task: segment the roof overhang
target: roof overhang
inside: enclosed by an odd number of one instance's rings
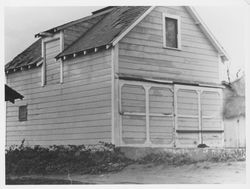
[[[9,101],[13,103],[15,103],[16,98],[17,99],[21,99],[21,100],[25,97],[19,93],[7,85],[5,83],[5,101]]]

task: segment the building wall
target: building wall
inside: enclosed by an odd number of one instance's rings
[[[243,116],[238,117],[240,118],[224,119],[225,137],[224,142],[225,140],[225,147],[246,147],[246,130],[245,117]]]
[[[76,144],[84,144],[97,143],[101,141],[111,142],[111,55],[110,50],[106,50],[80,57],[64,62],[64,84],[57,83],[41,86],[41,68],[36,68],[7,75],[7,84],[25,96],[23,100],[17,100],[14,105],[7,101],[7,146],[14,144],[20,144],[23,139],[25,139],[25,143],[29,145]],[[18,119],[18,106],[28,104],[28,120],[20,122]]]
[[[173,80],[182,80],[190,82],[194,81],[214,83],[219,83],[219,63],[218,54],[215,49],[193,20],[184,7],[157,7],[148,15],[119,42],[119,72],[127,74],[138,75],[146,77],[152,77]],[[162,14],[164,13],[179,15],[181,18],[181,50],[174,50],[163,48],[163,27]]]
[[[222,106],[222,98],[221,89],[205,87],[181,86],[170,84],[155,84],[147,82],[120,81],[120,110],[123,110],[119,117],[120,121],[121,146],[153,146],[176,147],[197,147],[198,144],[204,143],[211,147],[220,147],[224,146],[223,139]],[[210,42],[195,23],[184,7],[157,7],[148,15],[125,36],[119,43],[119,55],[118,72],[122,74],[133,75],[133,76],[166,80],[171,81],[182,81],[188,83],[220,83],[219,72],[219,60],[217,52]],[[181,50],[163,48],[163,13],[173,14],[181,17]]]

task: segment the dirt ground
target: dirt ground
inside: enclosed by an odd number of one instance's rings
[[[117,173],[112,173],[97,175],[67,175],[61,176],[57,175],[53,176],[47,176],[43,178],[57,179],[61,179],[70,180],[76,182],[84,184],[190,184],[230,184],[235,183],[242,184],[246,183],[246,162],[220,162],[218,163],[204,162],[188,165],[179,166],[161,165],[157,165],[148,164],[146,165],[134,164],[127,167],[123,170]],[[41,176],[32,176],[32,178],[41,178]]]

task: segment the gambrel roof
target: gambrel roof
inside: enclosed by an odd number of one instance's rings
[[[94,25],[86,29],[82,30],[80,37],[67,47],[58,55],[54,58],[61,58],[67,56],[73,56],[73,54],[81,53],[84,51],[107,46],[114,46],[131,30],[146,16],[152,11],[154,7],[144,6],[119,6],[115,7],[106,7],[97,11],[93,12],[93,15],[64,24],[39,33],[34,36],[41,37],[53,34],[72,26],[86,22],[93,21]],[[207,37],[219,53],[220,57],[224,60],[228,60],[229,59],[227,54],[223,48],[208,29],[196,12],[192,7],[185,7],[188,12],[192,16],[196,23]],[[34,58],[30,59],[29,57],[22,55],[28,51],[32,57],[32,51],[36,52],[39,51],[39,47],[40,39],[16,57],[9,63],[5,67],[6,70],[17,68],[19,66],[26,65],[30,64],[30,60],[35,60],[37,53],[34,54]],[[40,54],[39,54],[41,59],[41,52]],[[33,50],[29,50],[33,48]]]

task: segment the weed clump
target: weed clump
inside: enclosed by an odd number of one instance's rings
[[[29,174],[63,174],[76,173],[85,174],[83,173],[96,174],[106,172],[110,172],[117,171],[122,169],[126,166],[132,162],[130,160],[124,156],[120,149],[109,143],[100,142],[96,145],[91,145],[87,146],[83,145],[53,145],[48,147],[44,147],[37,145],[33,147],[25,146],[24,147],[23,143],[19,146],[12,146],[6,150],[6,174],[22,175]]]

